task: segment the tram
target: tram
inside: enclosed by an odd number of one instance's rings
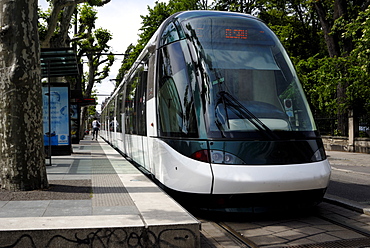
[[[316,204],[321,201],[328,185],[331,172],[322,141],[296,73],[288,56],[275,34],[260,20],[250,15],[232,12],[208,11],[185,11],[173,15],[163,22],[103,108],[101,118],[101,136],[108,142],[150,175],[167,191],[188,196],[187,200],[200,206],[207,204],[216,207],[256,206],[267,203],[286,202]]]

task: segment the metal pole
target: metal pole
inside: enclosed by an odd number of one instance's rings
[[[47,60],[47,69],[48,87],[48,127],[49,131],[48,144],[48,151],[49,163],[50,167],[52,165],[51,152],[51,94],[50,77],[50,60]]]

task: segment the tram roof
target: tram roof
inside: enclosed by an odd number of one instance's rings
[[[186,11],[175,13],[166,20],[170,20],[177,19],[181,21],[196,17],[200,17],[219,16],[231,16],[246,17],[258,20],[261,20],[251,15],[237,12],[220,11],[200,10],[194,10],[190,11]]]
[[[201,10],[192,10],[186,11],[178,12],[172,15],[165,20],[156,31],[153,35],[136,60],[133,65],[125,75],[121,83],[115,90],[111,95],[110,99],[108,100],[107,104],[114,99],[115,95],[117,95],[120,89],[126,82],[132,73],[144,58],[148,52],[151,52],[152,47],[157,47],[158,36],[168,24],[170,22],[174,21],[175,19],[181,22],[185,20],[198,17],[223,16],[245,17],[249,18],[263,22],[262,20],[249,14],[242,13],[236,12],[221,11]]]

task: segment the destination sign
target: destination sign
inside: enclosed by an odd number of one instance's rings
[[[225,38],[230,39],[248,39],[248,30],[238,29],[225,29]]]

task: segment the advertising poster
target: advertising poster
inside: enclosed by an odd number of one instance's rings
[[[43,99],[43,119],[44,141],[44,145],[48,147],[50,139],[52,146],[57,146],[70,145],[70,139],[69,135],[70,133],[69,110],[69,91],[68,87],[56,87],[54,86],[50,87],[50,95],[48,87],[44,86],[42,87]],[[51,125],[49,131],[49,95],[50,97],[50,121]]]

